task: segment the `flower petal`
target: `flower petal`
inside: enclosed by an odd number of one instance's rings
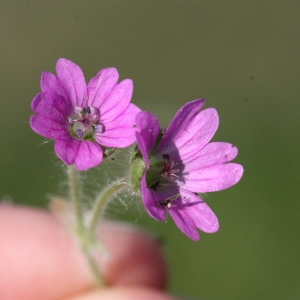
[[[183,133],[186,127],[187,128],[191,122],[199,113],[199,112],[204,105],[205,103],[204,99],[198,99],[187,103],[179,109],[163,136],[161,141],[158,147],[157,152],[161,152],[162,153],[166,151],[161,149],[166,147],[170,140],[176,140],[181,137],[182,138]]]
[[[30,119],[30,125],[32,129],[33,130],[37,133],[47,138],[56,139],[69,139],[70,135],[66,127],[66,125],[56,121],[47,117],[38,115],[39,116],[31,116]]]
[[[42,116],[46,116],[53,119],[65,124],[67,116],[69,116],[70,112],[72,109],[67,100],[66,102],[64,97],[51,93],[42,93],[44,92],[37,94],[33,100],[32,99],[31,107],[34,112]]]
[[[199,233],[197,229],[198,228],[204,232],[208,233],[212,233],[218,231],[219,227],[218,220],[216,216],[207,204],[200,198],[194,194],[182,188],[180,190],[181,197],[173,202],[169,208],[169,212],[176,224],[187,236],[196,241],[200,239]]]
[[[167,197],[163,196],[150,188],[148,188],[146,181],[146,175],[144,175],[141,181],[141,185],[142,199],[145,207],[150,216],[156,219],[161,221],[166,219],[167,215],[165,207],[158,205],[159,202]]]
[[[98,133],[96,137],[97,142],[102,145],[106,147],[115,147],[120,148],[127,147],[132,144],[136,141],[136,136],[135,134],[136,130],[135,123],[136,115],[141,111],[138,107],[133,104],[130,104],[124,113],[123,113],[113,121],[109,123],[105,123],[105,130],[103,134]]]
[[[55,151],[58,157],[62,160],[69,165],[75,163],[77,170],[84,171],[88,169],[96,166],[100,164],[102,160],[103,156],[103,152],[100,146],[94,142],[90,141],[86,141],[74,139],[70,138],[69,140],[57,140],[55,144]]]
[[[101,107],[109,96],[116,85],[118,80],[119,76],[117,69],[113,68],[105,68],[107,69],[103,69],[93,78],[92,78],[88,84],[88,90],[89,96],[88,105],[99,108],[100,109]],[[111,103],[106,103],[106,105],[114,105]]]
[[[189,157],[195,154],[207,144],[216,132],[219,122],[217,111],[215,109],[211,108],[204,110],[199,113],[199,109],[203,106],[204,100],[200,99],[188,103],[182,107],[176,115],[163,137],[158,147],[157,152],[159,154],[168,153],[174,159],[178,159],[178,153],[181,159],[185,159],[185,157]]]
[[[41,78],[41,88],[43,92],[48,93],[56,94],[60,96],[61,96],[68,101],[69,101],[68,97],[60,81],[56,76],[49,72],[43,72]]]
[[[229,143],[221,142],[214,142],[208,144],[197,153],[189,158],[184,160],[183,164],[185,165],[185,171],[190,172],[197,169],[210,167],[228,162],[232,160],[236,157],[238,153],[238,148],[233,145]]]
[[[85,107],[87,103],[87,89],[85,79],[82,71],[80,67],[74,63],[69,60],[61,58],[58,61],[56,65],[57,76],[66,92],[74,108],[75,106]]]
[[[45,137],[55,139],[68,139],[70,136],[67,126],[66,121],[66,117],[69,111],[69,108],[62,97],[51,93],[40,93],[32,100],[32,107],[33,111],[37,113],[37,116],[31,116],[30,121],[31,128],[36,132],[40,134]]]
[[[149,166],[149,156],[155,144],[158,135],[160,131],[160,127],[159,122],[156,116],[148,112],[143,111],[143,112],[138,113],[136,117],[136,127],[137,125],[136,133],[136,137],[138,146],[140,150],[147,165]]]
[[[99,107],[101,117],[101,122],[106,123],[110,122],[114,120],[123,113],[128,107],[130,103],[133,91],[133,82],[129,79],[125,79],[114,87],[110,94],[102,103]]]
[[[241,165],[233,163],[223,164],[214,166],[207,168],[194,170],[189,172],[188,170],[184,175],[185,183],[184,188],[188,190],[193,192],[202,193],[218,191],[226,189],[232,186],[238,182],[241,178],[243,174],[243,168]]]

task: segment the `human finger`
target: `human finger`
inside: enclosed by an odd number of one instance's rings
[[[0,299],[21,299],[26,300],[45,299],[57,299],[77,294],[93,288],[94,283],[82,253],[75,240],[58,219],[48,212],[44,210],[0,204]],[[101,259],[104,279],[111,285],[141,285],[156,288],[163,288],[167,277],[166,267],[159,244],[156,239],[135,227],[124,224],[110,222],[100,225],[100,232],[103,240],[110,254],[106,259]]]

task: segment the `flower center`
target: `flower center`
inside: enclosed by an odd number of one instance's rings
[[[75,107],[74,112],[71,116],[66,119],[67,123],[70,127],[71,131],[71,135],[76,138],[88,140],[89,139],[93,139],[96,133],[104,133],[105,129],[103,124],[99,122],[100,114],[98,109],[91,106],[87,106],[85,107]]]
[[[162,174],[161,175],[162,177],[167,179],[171,182],[174,182],[178,176],[176,173],[179,173],[179,169],[173,169],[173,167],[177,164],[172,160],[167,161],[163,162]]]
[[[162,186],[177,185],[176,180],[180,177],[177,175],[180,171],[179,169],[174,166],[178,165],[171,159],[170,158],[169,154],[163,154],[162,157],[165,160],[162,162],[160,162],[150,166],[150,168],[147,173],[147,182],[148,186],[152,188],[153,190],[157,190],[158,187]]]

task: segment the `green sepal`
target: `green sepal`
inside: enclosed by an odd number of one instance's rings
[[[135,192],[139,192],[140,190],[140,185],[142,177],[144,173],[145,167],[146,167],[145,163],[143,159],[137,156],[135,156],[132,161],[131,174],[131,182],[132,190]]]

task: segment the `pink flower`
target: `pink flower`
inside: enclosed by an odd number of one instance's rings
[[[197,228],[208,233],[216,232],[219,227],[218,219],[211,209],[196,193],[203,193],[223,190],[232,186],[240,180],[243,173],[243,167],[235,163],[227,163],[235,158],[238,152],[237,148],[229,143],[217,142],[208,143],[216,132],[219,122],[217,111],[211,108],[199,112],[205,103],[202,98],[185,104],[178,112],[164,134],[160,136],[160,126],[156,117],[149,112],[139,112],[136,117],[137,133],[137,142],[145,164],[145,170],[141,180],[141,190],[143,202],[149,214],[157,220],[165,220],[168,211],[179,228],[189,237],[194,240],[199,240],[200,237]]]
[[[56,65],[57,76],[47,72],[42,73],[41,80],[41,92],[32,100],[32,109],[37,115],[31,116],[30,121],[31,128],[42,136],[55,140],[55,151],[58,157],[68,165],[75,164],[78,170],[86,170],[100,164],[103,158],[103,150],[100,146],[119,148],[127,147],[135,142],[135,116],[141,110],[130,102],[134,85],[129,78],[117,83],[119,76],[118,71],[114,68],[103,69],[87,85],[81,68],[69,60],[59,59]]]

